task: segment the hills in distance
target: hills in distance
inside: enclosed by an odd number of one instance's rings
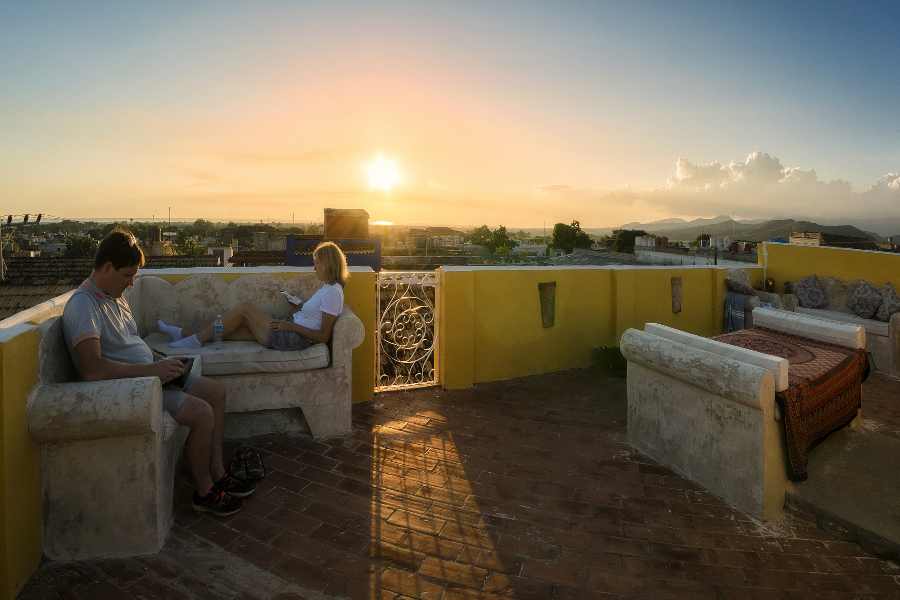
[[[793,231],[821,232],[855,237],[879,241],[887,236],[864,230],[852,225],[826,225],[804,220],[786,219],[760,220],[744,220],[734,221],[728,216],[696,219],[691,221],[675,218],[661,220],[643,224],[635,222],[625,224],[615,229],[642,229],[650,234],[668,237],[671,241],[680,240],[692,240],[703,233],[718,237],[728,236],[740,240],[759,242],[773,239],[779,237],[787,240]],[[608,235],[612,232],[612,228],[585,229],[589,234]]]

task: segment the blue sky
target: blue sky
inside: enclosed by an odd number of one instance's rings
[[[175,205],[174,218],[320,220],[324,206],[367,208],[373,220],[524,227],[577,219],[590,228],[676,216],[688,218],[735,212],[738,217],[900,215],[900,79],[896,74],[900,48],[900,3],[450,2],[194,2],[190,3],[6,2],[0,25],[0,181],[6,213],[43,212],[70,217],[150,218]],[[395,161],[402,180],[388,193],[370,188],[364,169],[379,156]]]

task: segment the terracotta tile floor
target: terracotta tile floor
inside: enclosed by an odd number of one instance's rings
[[[378,395],[374,401],[354,406],[354,433],[351,437],[323,442],[300,436],[275,436],[254,441],[264,452],[268,473],[242,512],[225,520],[192,512],[187,468],[181,471],[176,492],[175,524],[163,550],[155,557],[44,564],[22,591],[21,599],[135,598],[288,599],[561,599],[666,598],[767,599],[900,597],[900,567],[874,558],[853,544],[835,540],[803,519],[785,513],[763,525],[633,450],[626,442],[626,381],[604,378],[597,369],[583,369],[492,383],[453,392],[432,388]],[[879,428],[892,436],[900,430],[900,418],[893,406],[900,383],[881,377],[866,386],[867,417],[880,416]]]

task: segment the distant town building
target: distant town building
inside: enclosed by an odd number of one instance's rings
[[[870,249],[877,249],[877,245],[872,241],[867,238],[858,237],[819,232],[807,232],[791,232],[789,239],[789,243],[793,244],[811,246],[835,246],[847,248]]]
[[[525,244],[520,244],[510,250],[511,253],[517,255],[527,254],[539,257],[545,257],[547,248],[546,244],[533,244],[523,243]]]
[[[207,244],[207,254],[217,256],[219,259],[219,266],[224,267],[230,266],[229,259],[234,255],[234,251],[232,245],[225,245]]]
[[[370,237],[368,225],[369,214],[363,209],[345,209],[325,208],[324,213],[324,238],[329,240],[338,239],[365,239]]]

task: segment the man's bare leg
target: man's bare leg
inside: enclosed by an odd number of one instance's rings
[[[222,384],[202,376],[190,389],[190,395],[204,402],[212,409],[213,417],[213,426],[210,438],[210,443],[207,453],[207,470],[212,482],[216,482],[224,476],[225,470],[223,458],[224,419],[226,400],[226,393]]]
[[[214,481],[211,477],[210,470],[210,451],[212,444],[215,421],[214,409],[205,401],[190,395],[178,410],[173,417],[178,424],[187,425],[191,430],[186,441],[186,451],[198,493],[201,497],[207,495],[213,487]]]

